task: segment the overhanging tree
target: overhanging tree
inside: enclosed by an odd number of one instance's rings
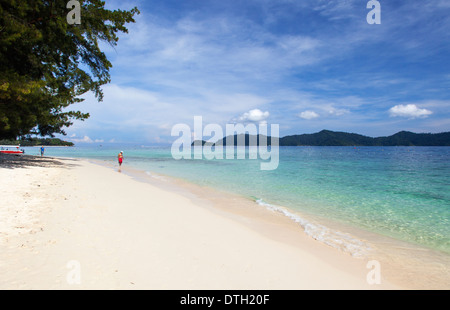
[[[118,32],[127,33],[126,23],[135,22],[134,15],[140,13],[136,7],[129,11],[119,10],[106,10],[104,1],[96,0],[81,0],[81,24],[68,24],[66,17],[70,10],[66,8],[67,2],[63,0],[0,0],[0,139],[13,139],[34,134],[44,136],[52,136],[56,133],[65,134],[64,129],[72,124],[74,119],[85,120],[90,114],[77,111],[68,111],[69,106],[83,100],[79,96],[91,90],[100,102],[103,98],[101,86],[111,81],[109,71],[112,65],[99,47],[99,42],[104,41],[113,46],[118,45]]]

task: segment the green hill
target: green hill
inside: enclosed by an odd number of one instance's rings
[[[402,131],[390,136],[384,137],[377,137],[375,138],[353,133],[342,132],[338,132],[327,130],[323,130],[317,133],[285,136],[279,139],[279,145],[282,146],[450,146],[450,132],[438,133],[434,134],[428,133],[415,133],[406,131]],[[245,145],[249,145],[249,134],[245,134]],[[237,137],[244,135],[242,134],[238,135],[234,135],[234,145],[237,146]],[[222,138],[222,144],[226,146],[226,138]],[[270,137],[268,137],[267,144],[270,145]],[[259,139],[261,135],[258,135],[257,140],[259,146]]]
[[[39,146],[43,145],[44,146],[74,146],[73,142],[64,141],[60,139],[56,138],[46,138],[42,139],[36,138],[30,138],[32,139],[14,140],[0,140],[0,145],[18,145],[26,147],[29,146]]]
[[[343,146],[366,145],[373,145],[373,138],[357,134],[352,133],[340,132],[335,132],[327,130],[323,130],[317,133],[287,136],[280,139],[280,146],[301,146],[305,145],[314,146]]]
[[[238,135],[234,135],[234,146],[244,146],[242,145],[248,146],[250,143],[250,135],[248,134],[240,134]],[[256,137],[257,145],[259,145],[259,142],[261,138],[266,139],[267,143],[265,144],[270,145],[271,142],[269,137],[262,135],[257,135]],[[216,142],[216,144],[220,141],[221,141],[223,146],[225,146],[227,145],[226,141],[227,137],[224,137],[224,138]],[[243,145],[241,141],[245,141]]]
[[[402,131],[388,137],[382,137],[374,138],[375,145],[390,146],[450,146],[450,132],[439,133],[435,134],[428,133],[418,134],[406,131]]]

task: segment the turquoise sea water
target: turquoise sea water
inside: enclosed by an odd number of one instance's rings
[[[309,215],[320,218],[325,218],[365,230],[450,254],[450,147],[279,147],[280,158],[278,168],[274,170],[260,170],[260,161],[248,159],[214,160],[173,160],[169,147],[153,147],[122,145],[110,145],[108,146],[79,146],[71,148],[46,148],[46,155],[53,156],[89,158],[115,163],[118,152],[122,150],[125,155],[124,168],[128,165],[134,168],[153,173],[177,177],[198,184],[236,193],[253,200],[261,205],[283,212],[298,222],[318,240],[324,231],[310,225],[295,213]],[[27,154],[37,155],[38,148],[25,148]]]

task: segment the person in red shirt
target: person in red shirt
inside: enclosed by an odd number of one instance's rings
[[[123,161],[123,157],[124,159],[123,155],[123,151],[121,151],[118,155],[118,160],[119,166],[121,166]]]

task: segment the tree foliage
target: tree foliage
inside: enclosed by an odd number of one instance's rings
[[[100,102],[103,98],[101,86],[111,81],[109,71],[113,66],[99,47],[100,40],[114,46],[118,44],[118,33],[128,33],[126,23],[135,22],[134,15],[140,13],[136,7],[129,11],[117,10],[112,11],[105,8],[105,2],[98,0],[81,0],[81,24],[68,24],[66,17],[70,10],[66,8],[67,2],[62,0],[0,0],[0,138],[14,139],[20,136],[28,136],[32,134],[38,134],[42,136],[52,136],[56,133],[65,134],[64,128],[70,126],[74,119],[85,120],[90,114],[67,110],[69,106],[83,100],[79,96],[91,90]]]
[[[62,140],[58,138],[47,138],[43,139],[35,138],[30,138],[32,139],[10,140],[0,140],[0,145],[4,145],[19,146],[23,147],[36,146],[74,146],[74,143],[67,141]]]

